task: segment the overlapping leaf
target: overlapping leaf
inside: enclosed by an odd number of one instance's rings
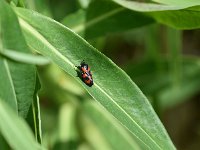
[[[0,126],[0,131],[8,143],[10,144],[11,148],[18,150],[28,149],[31,150],[39,150],[43,148],[39,146],[34,139],[34,137],[32,134],[30,129],[22,119],[18,117],[10,107],[1,99],[0,100],[0,119],[1,117]]]
[[[15,62],[4,58],[0,57],[0,74],[1,72],[0,81],[0,97],[9,103],[10,106],[16,110],[14,111],[18,111],[20,115],[26,117],[28,111],[30,106],[33,99],[34,92],[35,86],[35,74],[36,74],[34,66]],[[3,0],[0,0],[0,51],[4,52],[5,49],[11,49],[20,52],[25,53],[29,53],[29,50],[22,35],[15,13],[12,10]]]
[[[196,11],[196,9],[198,8],[199,9],[200,2],[198,2],[195,0],[188,2],[186,0],[183,2],[175,2],[164,0],[168,5],[159,4],[145,3],[136,2],[132,1],[116,0],[111,0],[114,2],[124,7],[125,8],[135,11],[146,12],[144,13],[152,17],[159,22],[179,29],[191,29],[200,28],[200,11]],[[188,7],[194,6],[198,7],[194,9],[192,9]],[[182,3],[183,5],[180,4]]]
[[[152,1],[156,2],[169,5],[179,6],[190,7],[200,5],[200,1],[198,0],[180,0],[182,1],[176,0],[178,1],[172,0],[154,0]]]
[[[93,0],[86,11],[78,11],[78,12],[68,16],[63,19],[62,23],[73,30],[75,32],[82,36],[84,32],[87,39],[94,38],[100,36],[104,36],[107,34],[111,33],[124,31],[150,24],[156,21],[163,24],[180,29],[194,29],[200,27],[199,15],[200,13],[197,9],[199,10],[199,2],[194,0],[194,2],[184,1],[183,3],[178,1],[170,1],[170,2],[163,0],[163,2],[160,0],[161,4],[138,2],[134,1],[116,0]],[[188,8],[192,6],[196,7]]]
[[[71,15],[67,17],[62,21],[64,25],[65,25],[70,28],[75,32],[82,35],[85,30],[85,37],[88,39],[94,38],[100,36],[105,36],[105,35],[110,33],[123,31],[138,27],[139,27],[153,23],[154,21],[153,19],[142,13],[131,11],[120,6],[116,4],[111,1],[103,0],[98,0],[91,2],[86,12],[82,11],[80,11],[73,15]]]
[[[84,103],[83,108],[84,112],[86,112],[87,116],[94,122],[95,126],[97,126],[100,132],[104,137],[109,144],[111,145],[112,149],[119,150],[125,149],[129,150],[133,149],[134,150],[140,150],[141,148],[136,142],[134,138],[132,138],[132,137],[127,130],[116,121],[110,114],[97,104],[91,101]]]

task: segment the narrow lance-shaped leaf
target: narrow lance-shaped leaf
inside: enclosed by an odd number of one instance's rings
[[[40,108],[39,101],[38,92],[41,87],[40,82],[38,77],[37,75],[36,81],[36,85],[33,99],[31,107],[29,110],[29,111],[28,115],[26,119],[33,132],[34,132],[36,141],[41,144],[42,142],[42,136],[41,121]]]
[[[200,2],[195,3],[194,1],[189,4],[191,2],[186,3],[183,5],[165,5],[161,4],[145,3],[136,2],[132,1],[116,0],[111,0],[114,2],[120,5],[125,8],[129,9],[135,12],[136,11],[142,12],[150,16],[156,20],[156,21],[167,25],[173,27],[180,29],[191,29],[200,28],[200,14],[199,7],[198,7]],[[191,6],[198,6],[195,8],[188,8]],[[181,3],[183,2],[178,2]]]
[[[35,82],[35,66],[19,63],[0,57],[0,74],[1,72],[0,79],[0,97],[6,101],[8,102],[8,104],[14,108],[14,110],[18,111],[20,115],[25,117],[26,116],[32,101],[34,92]],[[0,0],[0,51],[4,51],[6,49],[11,49],[16,51],[25,53],[29,53],[29,50],[26,44],[23,36],[20,29],[17,18],[15,14],[8,4],[5,3],[4,0]]]
[[[128,150],[139,150],[141,149],[139,145],[137,144],[135,140],[123,126],[117,121],[105,110],[97,104],[92,101],[86,101],[82,107],[84,111],[91,120],[98,128],[98,129],[102,135],[103,135],[107,142],[111,145],[112,149],[117,150],[123,150],[121,149]]]
[[[180,6],[167,5],[159,4],[149,3],[137,2],[133,1],[117,0],[111,0],[114,2],[124,7],[135,11],[144,12],[160,11],[171,10],[177,10],[185,8],[186,7]]]
[[[200,12],[199,10],[195,10],[195,8],[186,8],[188,9],[178,10],[170,11],[152,12],[148,14],[151,15],[156,20],[161,23],[169,26],[174,28],[181,29],[196,29],[200,28]],[[199,9],[199,7],[196,8]]]
[[[176,0],[178,1],[172,0],[152,0],[155,2],[161,3],[169,5],[180,6],[190,7],[200,5],[200,1],[198,0],[180,0],[182,1]]]
[[[19,17],[20,23],[29,46],[46,56],[47,56],[65,71],[76,79],[89,92],[91,96],[99,102],[111,113],[125,126],[139,139],[151,149],[175,149],[163,126],[147,99],[140,90],[126,74],[109,59],[99,52],[83,39],[79,36],[67,28],[57,22],[32,11],[29,11],[24,9],[16,8],[15,10]],[[94,85],[91,87],[86,86],[80,79],[76,77],[77,74],[75,66],[80,64],[83,59],[91,66],[91,70],[93,73]]]
[[[42,56],[38,55],[29,54],[16,51],[12,50],[5,49],[2,51],[0,51],[0,55],[1,55],[7,58],[8,59],[10,59],[19,63],[33,64],[38,65],[45,65],[51,62],[46,58]]]
[[[0,100],[0,119],[1,117],[0,126],[0,131],[6,140],[10,145],[13,149],[20,150],[39,150],[43,148],[39,146],[39,145],[34,139],[32,134],[31,131],[22,118],[19,118],[9,106],[1,99]]]

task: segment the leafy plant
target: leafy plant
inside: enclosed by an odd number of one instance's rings
[[[181,29],[192,29],[199,28],[200,24],[199,19],[199,4],[197,1],[185,2],[181,5],[170,1],[159,1],[159,3],[145,3],[133,1],[113,0],[87,1],[88,6],[84,4],[84,11],[81,7],[83,3],[81,0],[74,2],[77,12],[66,16],[59,22],[51,18],[60,18],[60,16],[53,16],[50,11],[51,7],[46,1],[33,1],[25,2],[21,0],[8,2],[0,0],[0,92],[0,116],[2,120],[0,124],[0,132],[3,138],[0,138],[0,145],[6,145],[4,149],[10,148],[17,149],[90,149],[168,149],[176,149],[164,127],[147,98],[142,92],[149,94],[155,93],[160,90],[160,87],[166,87],[158,95],[159,102],[158,103],[159,107],[154,109],[159,112],[170,106],[177,104],[184,95],[178,94],[181,90],[185,90],[186,96],[194,94],[200,80],[196,78],[200,73],[198,69],[188,73],[187,65],[190,65],[183,57],[184,66],[180,54],[181,31],[176,31],[172,29],[167,30],[171,62],[166,59],[162,61],[158,59],[159,47],[156,40],[154,41],[150,38],[147,39],[146,46],[150,48],[147,58],[142,62],[143,68],[146,72],[150,63],[155,64],[155,70],[160,67],[161,73],[155,72],[149,76],[147,71],[147,79],[154,77],[159,77],[159,82],[155,84],[149,80],[149,85],[144,87],[135,79],[136,85],[131,78],[133,72],[138,73],[138,77],[141,78],[141,63],[137,66],[131,65],[124,67],[124,71],[105,55],[92,46],[98,39],[106,34],[120,33],[135,28],[152,24],[160,23]],[[77,66],[84,59],[89,65],[93,74],[94,85],[90,88],[77,77]],[[39,93],[42,106],[41,113],[46,118],[41,120],[38,93],[40,86],[40,81],[43,92]],[[190,78],[194,79],[189,88],[182,88],[182,80],[190,81]],[[53,115],[53,119],[48,120],[48,114],[45,110],[49,103],[50,107],[49,111],[57,116]],[[150,28],[151,34],[156,39],[156,32],[155,28]],[[165,74],[169,69],[174,78],[171,81],[168,74]],[[173,100],[169,93],[173,93],[177,96]],[[180,77],[180,72],[184,72],[184,76]],[[105,109],[97,105],[98,101]],[[138,84],[143,90],[141,91],[136,84]],[[191,65],[195,67],[194,61]],[[178,40],[171,40],[172,37],[176,39]],[[184,18],[189,17],[189,21]],[[172,83],[174,88],[170,88]],[[42,128],[44,133],[42,138]],[[97,138],[97,140],[93,139],[93,136]],[[167,101],[170,99],[175,101]],[[49,17],[42,14],[47,14]]]

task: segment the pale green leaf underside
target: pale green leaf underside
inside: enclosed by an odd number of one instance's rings
[[[180,0],[182,1],[176,0],[178,1],[172,0],[154,0],[154,1],[162,4],[146,3],[138,2],[127,0],[113,0],[111,1],[115,2],[120,5],[124,7],[135,11],[148,12],[159,11],[176,10],[184,9],[189,7],[196,6],[200,5],[200,1],[198,0]]]
[[[42,56],[30,54],[20,52],[12,50],[5,49],[4,51],[0,52],[0,55],[2,55],[14,61],[16,61],[22,63],[30,64],[41,65],[45,65],[49,63],[50,63],[50,61],[44,57]]]
[[[120,0],[113,0],[111,1],[115,2],[120,5],[126,8],[136,11],[145,12],[160,11],[173,10],[177,10],[185,8],[185,7],[169,5],[156,4],[150,3],[145,3],[132,1]]]
[[[146,98],[138,88],[125,73],[110,60],[91,46],[83,39],[67,28],[55,21],[34,12],[22,9],[15,9],[19,17],[20,24],[24,32],[27,41],[30,47],[48,57],[64,70],[72,76],[83,85],[93,98],[99,102],[110,112],[139,139],[151,149],[174,149],[173,145],[170,140],[163,126],[151,106]],[[94,84],[91,88],[82,83],[80,79],[76,77],[75,65],[78,65],[84,59],[91,67],[92,73],[93,71]]]
[[[152,0],[155,2],[161,3],[169,5],[179,6],[186,7],[190,7],[200,5],[200,1],[198,0]]]
[[[163,2],[167,2],[168,5],[159,4],[145,3],[136,2],[132,1],[116,0],[111,0],[114,2],[118,4],[123,7],[133,11],[139,11],[144,13],[149,16],[153,18],[158,22],[180,29],[193,29],[200,28],[200,15],[199,8],[200,2],[198,2],[195,0],[188,2],[190,1],[185,0],[184,2],[180,1],[181,2],[175,1],[174,2],[170,1],[170,2],[163,0]],[[192,6],[196,6],[197,7],[192,7]]]

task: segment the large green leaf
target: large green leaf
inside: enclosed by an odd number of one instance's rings
[[[73,15],[71,15],[67,17],[62,21],[64,25],[71,28],[73,31],[77,33],[82,35],[83,31],[85,31],[85,36],[87,39],[94,38],[100,36],[105,36],[105,35],[110,33],[123,31],[134,28],[143,26],[154,22],[154,20],[149,17],[148,16],[141,13],[131,11],[120,6],[116,4],[111,1],[105,0],[94,0],[96,1],[92,1],[88,8],[86,12],[80,11],[77,13]]]
[[[1,74],[0,79],[0,97],[9,103],[9,105],[17,111],[17,109],[20,115],[25,117],[26,116],[30,106],[33,99],[34,90],[35,86],[35,74],[36,74],[34,66],[15,62],[4,58],[0,58],[0,70]],[[10,5],[6,4],[3,0],[0,0],[0,51],[4,51],[6,49],[11,49],[20,52],[25,53],[29,53],[29,50],[26,44],[23,36],[20,29],[17,18],[15,14],[9,6]]]
[[[13,149],[20,150],[36,150],[43,149],[35,141],[30,129],[26,124],[23,119],[19,118],[9,106],[1,99],[0,100],[0,119],[1,117],[0,126],[0,131],[6,140],[10,145]]]
[[[198,0],[180,0],[182,1],[178,0],[176,1],[174,0],[152,0],[155,2],[166,4],[170,5],[179,6],[191,7],[192,6],[200,5],[200,1]]]
[[[191,8],[180,10],[168,11],[154,12],[148,13],[159,22],[166,25],[179,29],[195,29],[200,28],[200,11],[195,10],[200,8],[198,7],[196,8]]]
[[[190,8],[191,9],[185,9],[191,6],[195,6],[193,2],[191,5],[169,5],[150,3],[143,3],[134,1],[114,0],[111,1],[107,0],[95,0],[94,2],[93,0],[86,11],[82,10],[68,16],[63,19],[62,23],[71,29],[75,32],[82,36],[85,30],[85,37],[88,39],[94,38],[100,36],[104,36],[107,34],[115,32],[119,32],[146,25],[153,23],[155,19],[156,21],[174,27],[182,29],[192,29],[200,27],[199,16],[199,11],[194,10]]]
[[[83,109],[84,111],[94,124],[98,127],[100,132],[104,137],[109,144],[111,145],[112,149],[117,150],[123,150],[121,149],[128,150],[139,150],[141,149],[137,143],[136,143],[134,138],[132,138],[128,131],[118,122],[106,111],[101,107],[97,104],[91,101],[86,101],[83,106]]]
[[[111,113],[125,126],[139,139],[151,149],[175,149],[162,124],[146,98],[140,90],[127,75],[127,74],[118,67],[109,59],[99,52],[83,39],[79,36],[67,28],[57,22],[32,11],[29,11],[24,9],[16,8],[15,10],[18,15],[21,27],[23,28],[24,34],[29,45],[31,47],[37,51],[48,57],[65,71],[72,76],[89,92],[91,96],[99,102]],[[91,88],[87,86],[77,77],[76,66],[84,59],[91,67],[93,74],[94,84]]]
[[[200,2],[191,2],[186,3],[183,5],[172,5],[175,3],[170,3],[171,5],[153,4],[151,3],[143,3],[131,1],[117,0],[111,0],[114,2],[125,8],[135,11],[145,12],[146,15],[148,15],[152,17],[159,22],[179,29],[192,29],[199,28],[200,26],[200,14],[199,7],[198,7],[194,9],[188,8],[191,6],[198,6]],[[183,2],[179,2],[177,3],[181,3]],[[198,8],[198,12],[197,10]]]

